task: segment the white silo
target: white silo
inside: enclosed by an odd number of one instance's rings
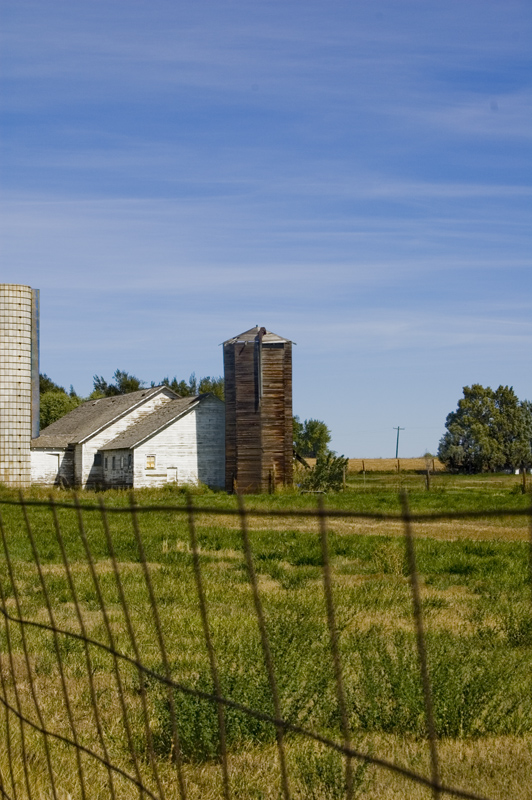
[[[31,474],[30,446],[32,437],[39,436],[39,291],[28,286],[11,284],[0,284],[0,483],[10,486],[30,486]]]

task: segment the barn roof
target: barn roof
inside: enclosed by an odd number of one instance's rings
[[[284,343],[291,343],[291,341],[261,327],[256,326],[242,333],[223,342],[223,344],[235,344],[239,342],[245,342],[254,341],[261,331],[264,331],[262,339],[263,344]]]
[[[64,447],[82,442],[104,428],[117,419],[160,392],[165,390],[176,396],[167,386],[158,386],[126,394],[92,400],[85,402],[55,422],[43,429],[39,437],[32,440],[32,448],[49,447]]]
[[[204,395],[184,397],[169,401],[146,417],[131,426],[112,440],[101,447],[102,451],[134,448],[156,433],[190,411],[205,397],[211,395]]]

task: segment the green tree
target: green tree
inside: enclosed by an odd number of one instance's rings
[[[321,421],[313,419],[305,420],[302,424],[298,416],[294,416],[293,421],[293,426],[294,448],[299,455],[306,457],[317,458],[328,451],[328,446],[331,440],[331,434],[329,429],[325,423]]]
[[[191,396],[210,392],[222,400],[224,399],[224,380],[222,376],[217,377],[205,376],[197,380],[195,373],[191,373],[188,382],[182,379],[179,382],[175,376],[170,382],[168,377],[164,378],[161,383],[167,386],[182,397]]]
[[[137,391],[145,387],[144,382],[124,371],[117,369],[113,376],[114,383],[109,383],[101,376],[93,375],[93,392],[90,397],[107,397],[126,394]]]
[[[62,391],[48,391],[40,396],[40,427],[41,431],[48,426],[68,413],[81,404],[82,399],[76,396],[71,396]]]
[[[301,449],[302,445],[302,439],[304,430],[304,426],[300,419],[297,415],[293,415],[293,442],[295,451],[300,455],[302,455]]]
[[[48,392],[61,392],[66,393],[64,387],[62,387],[57,384],[45,374],[39,374],[39,391],[41,395]]]
[[[459,400],[457,410],[448,415],[446,421],[447,430],[440,442],[438,453],[440,460],[451,470],[459,472],[473,473],[528,466],[532,463],[531,441],[532,437],[532,414],[530,404],[520,402],[511,386],[500,386],[495,390],[477,384],[463,388],[464,397]]]
[[[199,394],[210,393],[222,400],[224,400],[224,378],[221,376],[217,377],[205,376],[200,379],[198,387]]]
[[[175,377],[170,381],[168,377],[166,377],[161,381],[162,385],[166,385],[181,397],[194,396],[198,394],[198,384],[194,373],[192,373],[189,378],[188,382],[183,379],[179,380]]]

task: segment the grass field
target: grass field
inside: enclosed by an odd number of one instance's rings
[[[442,490],[449,494],[459,491],[490,492],[496,495],[502,491],[512,490],[518,493],[522,491],[523,483],[523,475],[486,473],[478,475],[457,475],[446,472],[443,464],[436,458],[413,458],[411,459],[349,459],[346,474],[346,488],[358,491],[385,490],[397,493],[405,489],[409,491],[425,490],[428,486],[430,490]],[[526,475],[525,479],[528,489],[532,488],[532,475]],[[299,466],[295,476],[304,475],[304,469]],[[307,463],[311,466],[315,465],[315,459],[308,458]]]
[[[486,516],[490,510],[519,511],[531,506],[516,476],[441,476],[441,484],[427,491],[416,474],[377,474],[371,484],[357,473],[349,473],[347,492],[325,497],[327,508],[373,514],[399,514],[398,488],[408,488],[412,513],[477,512],[479,517],[459,521],[442,519],[415,523],[417,559],[443,780],[492,798],[532,798],[532,623],[528,555],[529,522],[526,516]],[[349,720],[355,747],[430,775],[410,592],[400,520],[334,519],[329,522],[329,549]],[[33,689],[46,727],[71,734],[72,726],[62,697],[60,659],[80,743],[102,754],[131,774],[136,765],[147,785],[158,792],[147,745],[151,737],[165,797],[178,798],[168,696],[157,680],[140,678],[137,669],[122,662],[118,668],[131,723],[131,756],[117,690],[117,668],[112,655],[78,640],[27,627],[23,639],[19,625],[0,625],[3,696],[37,722]],[[250,517],[250,537],[279,689],[282,714],[288,721],[342,741],[322,582],[321,555],[316,519],[309,517]],[[5,550],[0,565],[3,608],[12,615],[44,623],[51,621],[46,596],[56,625],[107,643],[110,631],[118,651],[135,655],[101,518],[96,511],[83,512],[84,530],[95,563],[92,575],[74,509],[57,510],[65,545],[63,556],[49,507],[27,507],[42,570],[41,581],[21,508],[1,504]],[[197,531],[208,612],[223,692],[237,702],[269,713],[273,711],[237,518],[217,511],[235,508],[236,499],[206,492],[193,498],[207,510],[198,517]],[[194,689],[213,690],[202,625],[186,516],[173,512],[155,510],[138,515],[143,544],[174,679]],[[281,795],[273,727],[234,710],[226,715],[231,793],[236,798],[273,800]],[[189,798],[222,798],[216,713],[211,703],[176,693],[186,786]],[[162,665],[150,599],[129,514],[108,514],[118,571],[139,651],[146,666],[160,672]],[[288,769],[293,797],[319,799],[344,797],[342,758],[317,745],[287,735]],[[21,732],[15,718],[0,714],[0,729],[10,736],[0,736],[0,773],[8,793],[18,797],[52,797],[42,736],[28,728],[24,729],[25,776],[21,758],[15,759],[16,787],[11,791],[8,744],[20,756]],[[432,797],[430,791],[392,773],[370,767],[355,768],[357,795],[372,799]],[[82,797],[73,749],[52,741],[50,754],[60,800]],[[245,499],[250,510],[312,509],[315,498],[290,492]],[[89,798],[111,797],[108,772],[86,755],[80,760]],[[171,489],[138,493],[139,505],[186,504],[183,493]],[[113,777],[115,796],[124,800],[139,794],[120,777]],[[108,507],[125,507],[129,501],[123,492],[104,493]],[[83,493],[81,503],[97,503],[102,495]],[[56,501],[73,501],[70,493],[56,491]],[[48,495],[34,488],[26,498],[37,500]],[[0,501],[15,497],[6,490],[0,490]],[[96,701],[101,716],[98,722],[91,709]],[[143,723],[145,701],[150,729]],[[77,618],[74,594],[82,612]]]

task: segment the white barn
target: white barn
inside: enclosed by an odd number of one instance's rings
[[[99,486],[131,487],[158,486],[168,482],[187,483],[203,483],[214,488],[224,486],[225,433],[225,416],[224,403],[210,394],[181,398],[165,385],[122,395],[88,401],[43,430],[31,446],[32,483],[44,485],[66,485],[87,488]]]
[[[199,482],[214,487],[223,487],[225,482],[225,416],[224,403],[214,396],[207,394],[202,396],[181,398],[170,401],[142,420],[134,424],[102,447],[104,485],[137,487],[158,486],[171,482],[182,484],[195,484]]]

